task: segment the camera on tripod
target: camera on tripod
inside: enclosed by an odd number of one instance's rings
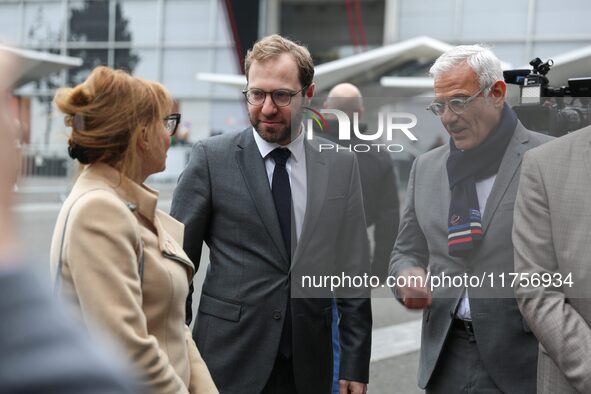
[[[540,58],[535,58],[529,63],[533,70],[523,69],[507,70],[503,72],[506,83],[520,85],[520,93],[519,104],[513,107],[518,117],[526,128],[554,136],[561,136],[567,133],[584,127],[591,124],[591,77],[573,78],[568,78],[568,86],[556,87],[551,87],[546,76],[553,64],[551,59],[544,63]]]

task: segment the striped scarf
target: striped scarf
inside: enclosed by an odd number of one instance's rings
[[[483,237],[481,211],[479,206],[475,183],[480,180],[495,175],[498,171],[506,149],[514,133],[517,122],[516,113],[505,103],[502,113],[501,119],[498,125],[486,138],[482,143],[472,149],[463,151],[458,149],[450,137],[450,154],[447,161],[448,178],[451,192],[451,197],[448,218],[448,248],[450,256],[457,257],[465,256],[475,249]]]

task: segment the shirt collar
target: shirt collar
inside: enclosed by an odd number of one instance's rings
[[[266,159],[270,152],[279,147],[284,148],[288,148],[291,153],[291,157],[295,160],[296,164],[305,158],[304,153],[304,134],[303,128],[299,135],[287,145],[283,146],[276,143],[271,143],[264,140],[258,133],[253,126],[252,130],[256,144],[262,157]]]

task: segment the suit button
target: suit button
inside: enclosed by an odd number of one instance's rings
[[[281,311],[279,310],[274,310],[272,315],[273,319],[278,320],[282,319],[281,318]]]

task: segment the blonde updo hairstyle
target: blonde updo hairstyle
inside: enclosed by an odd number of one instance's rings
[[[101,66],[93,70],[84,83],[71,88],[60,88],[53,99],[57,106],[65,115],[65,124],[72,129],[68,142],[68,150],[71,157],[76,159],[82,164],[101,162],[116,168],[124,174],[133,178],[140,174],[137,147],[142,128],[162,121],[172,107],[172,99],[169,93],[161,84],[132,76],[124,71]],[[146,138],[156,138],[150,132]]]

